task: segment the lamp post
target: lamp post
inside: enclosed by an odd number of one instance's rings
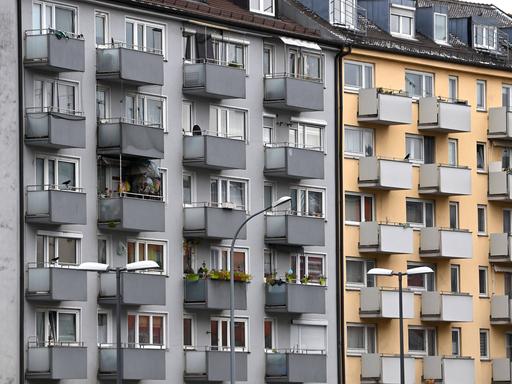
[[[234,291],[235,293],[234,274],[234,252],[235,244],[240,232],[250,220],[257,216],[286,203],[290,201],[291,197],[285,195],[267,207],[257,212],[246,218],[236,231],[231,242],[230,253],[230,383],[235,384],[235,332],[234,317],[235,306],[234,302],[235,298]]]
[[[397,276],[399,285],[399,332],[400,354],[400,384],[405,384],[404,348],[403,319],[403,289],[402,280],[403,276],[425,274],[432,273],[434,272],[430,267],[422,266],[421,267],[411,268],[404,272],[396,272],[389,269],[379,268],[374,268],[368,271],[367,274],[373,276]]]
[[[116,384],[122,384],[123,376],[123,365],[121,353],[121,306],[122,302],[121,287],[121,272],[132,272],[157,268],[160,266],[154,261],[146,260],[137,262],[129,263],[122,267],[117,267],[111,268],[109,265],[95,262],[86,262],[79,265],[78,269],[87,271],[91,271],[103,273],[113,270],[116,274],[116,373],[117,371],[116,380]]]

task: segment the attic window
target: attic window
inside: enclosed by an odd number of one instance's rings
[[[479,48],[491,50],[497,50],[497,30],[495,26],[474,25],[474,48]]]
[[[415,10],[402,7],[395,7],[391,7],[390,20],[390,33],[398,37],[412,38],[414,37],[415,23],[414,16],[415,18]]]
[[[250,0],[250,11],[263,14],[268,15],[274,16],[275,13],[274,0]]]
[[[445,45],[448,41],[448,32],[447,34],[448,26],[448,19],[446,14],[434,13],[434,40],[439,43],[445,43]]]

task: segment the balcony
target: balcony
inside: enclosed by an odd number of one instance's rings
[[[508,358],[496,358],[492,360],[492,383],[512,383],[512,375],[511,360]]]
[[[475,373],[474,360],[468,357],[426,356],[423,359],[423,379],[426,380],[440,381],[445,384],[475,383]]]
[[[493,139],[507,141],[512,140],[512,110],[506,107],[500,107],[496,108],[489,108],[488,135],[488,139],[493,140]]]
[[[269,77],[264,77],[264,105],[269,108],[292,111],[304,112],[309,111],[324,111],[324,85],[321,79],[313,79],[301,77],[297,77],[287,74],[276,74]]]
[[[52,302],[69,301],[87,301],[87,275],[85,271],[79,270],[69,266],[44,265],[34,265],[32,264],[28,266],[28,283],[26,291],[26,299],[32,301]]]
[[[27,363],[26,378],[29,380],[39,380],[42,382],[46,381],[74,379],[87,379],[87,348],[80,343],[72,343],[54,342],[50,345],[46,343],[34,342],[29,342],[27,353]]]
[[[98,125],[97,148],[97,153],[101,155],[134,157],[150,159],[164,159],[164,132],[161,125],[144,122],[133,121],[120,118],[118,119],[109,119],[100,121]]]
[[[462,293],[428,292],[423,292],[421,298],[421,321],[458,322],[471,322],[473,319],[473,299],[471,295]]]
[[[512,238],[509,234],[505,233],[491,233],[490,236],[490,244],[489,261],[492,263],[512,263]]]
[[[228,310],[230,307],[230,284],[229,280],[215,280],[208,278],[201,278],[195,281],[184,280],[184,308],[198,310],[211,310],[215,311],[222,310]],[[235,284],[235,310],[247,310],[247,298],[246,287],[247,283],[237,281]]]
[[[373,287],[366,287],[360,289],[360,318],[367,318],[398,319],[399,317],[399,293],[397,289]],[[403,316],[407,319],[414,318],[414,293],[405,289],[403,292]]]
[[[183,63],[183,93],[188,95],[216,99],[232,99],[236,98],[245,99],[246,95],[246,70],[236,65],[225,65],[213,60],[206,60],[202,59],[198,62],[194,63]]]
[[[466,230],[454,229],[447,229],[435,227],[429,227],[425,228],[421,228],[420,237],[420,257],[432,257],[450,259],[471,259],[473,251],[472,244],[472,233]]]
[[[121,81],[125,84],[138,86],[149,85],[163,85],[163,59],[162,52],[145,50],[142,47],[128,46],[122,43],[116,43],[106,48],[96,48],[96,75],[97,79],[116,81]]]
[[[419,131],[426,132],[457,133],[471,132],[471,108],[467,101],[455,100],[451,100],[433,97],[424,97],[419,99],[419,116],[418,127]]]
[[[28,108],[26,111],[25,144],[27,145],[54,149],[69,148],[85,148],[85,134],[86,130],[85,123],[85,117],[80,112],[64,110],[58,108],[48,107],[46,108]]]
[[[361,383],[364,384],[377,383],[394,384],[400,382],[400,357],[397,355],[388,355],[373,353],[364,353],[361,358]],[[404,360],[405,384],[416,384],[415,361],[413,357],[405,356]]]
[[[314,148],[298,147],[287,143],[285,144],[270,144],[265,147],[265,158],[264,175],[268,177],[273,177],[298,180],[303,179],[324,179],[324,163],[325,153],[319,148]]]
[[[215,350],[214,347],[208,347],[203,350],[185,350],[185,359],[184,382],[205,382],[209,383],[229,381],[230,377],[230,354],[229,349],[225,350]],[[235,379],[238,383],[247,381],[248,353],[236,351],[235,354]]]
[[[86,194],[79,188],[69,187],[66,189],[53,189],[63,187],[51,185],[45,186],[33,185],[27,187],[27,197],[26,220],[29,223],[54,225],[69,224],[86,224]]]
[[[270,383],[307,383],[311,382],[320,383],[327,383],[326,364],[327,357],[324,351],[293,350],[287,351],[279,350],[275,352],[265,354],[265,368],[265,382]]]
[[[191,206],[184,207],[183,237],[187,238],[199,238],[215,240],[226,239],[231,239],[238,228],[246,218],[246,211],[241,207],[237,207],[233,204],[223,203],[225,204],[196,203]],[[246,230],[245,226],[240,233],[238,239],[247,239]]]
[[[246,169],[246,143],[243,137],[225,137],[206,134],[201,135],[189,136],[183,136],[183,165],[193,167],[217,170],[240,169]]]
[[[508,295],[493,295],[491,298],[491,314],[490,318],[491,324],[496,325],[508,325],[512,324],[511,299]]]
[[[326,287],[318,285],[305,284],[282,283],[284,284],[265,285],[265,311],[269,313],[300,314],[314,313],[315,314],[325,314],[325,296]]]
[[[265,242],[269,244],[298,246],[325,246],[325,219],[321,217],[294,214],[289,212],[275,212],[266,216],[266,225]]]
[[[135,273],[123,272],[121,275],[121,287],[122,305],[132,306],[147,305],[166,305],[166,276],[157,272],[149,273]],[[98,302],[103,305],[112,305],[116,304],[116,273],[102,273],[99,275],[100,281],[100,288],[98,298]]]
[[[364,253],[397,254],[409,254],[413,252],[413,229],[405,224],[387,223],[381,223],[375,222],[361,222],[359,230],[359,252]]]
[[[165,363],[166,351],[165,347],[151,345],[146,348],[140,347],[135,347],[132,345],[123,345],[121,350],[122,354],[123,380],[166,380],[166,367]],[[116,345],[104,345],[103,343],[99,349],[99,364],[98,379],[103,380],[113,380],[117,377],[116,352]]]
[[[419,194],[426,194],[450,196],[461,195],[471,195],[471,168],[437,164],[424,164],[420,166],[420,171]]]
[[[141,195],[129,193],[124,193],[115,197],[100,197],[98,200],[98,226],[103,229],[119,231],[136,232],[163,232],[165,229],[165,205],[161,196]]]
[[[490,170],[488,175],[489,179],[489,186],[488,199],[494,201],[512,202],[512,173],[505,171],[492,171]]]
[[[53,72],[69,72],[73,71],[82,72],[85,70],[85,58],[84,39],[74,34],[50,29],[43,30],[30,30],[25,32],[25,48],[24,65],[28,68],[35,68]]]
[[[386,190],[407,190],[412,188],[412,165],[409,161],[394,159],[389,159],[374,157],[361,157],[359,160],[359,173],[358,182],[360,188],[368,188]]]
[[[412,124],[412,99],[407,94],[400,91],[387,90],[380,88],[373,88],[371,89],[360,89],[358,101],[358,121],[376,124],[385,125]]]

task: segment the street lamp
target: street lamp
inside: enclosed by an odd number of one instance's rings
[[[79,265],[78,269],[82,270],[102,273],[114,270],[116,274],[116,369],[117,373],[116,378],[116,384],[122,384],[122,372],[121,343],[121,305],[122,301],[121,290],[121,272],[125,271],[130,272],[159,268],[159,266],[155,261],[149,260],[145,260],[143,261],[129,263],[122,267],[116,267],[112,268],[107,264],[92,262],[85,262]]]
[[[234,305],[234,294],[235,290],[234,277],[234,250],[235,244],[240,232],[251,219],[263,213],[291,201],[291,197],[285,195],[267,207],[246,218],[236,231],[231,242],[230,253],[230,383],[235,384],[235,344]]]
[[[409,269],[405,272],[396,272],[389,269],[379,268],[374,268],[369,270],[366,274],[373,276],[397,276],[399,284],[399,313],[400,357],[400,384],[405,384],[404,350],[403,319],[403,300],[402,296],[403,292],[402,283],[402,277],[404,276],[424,274],[433,273],[432,268],[426,266],[422,266]]]

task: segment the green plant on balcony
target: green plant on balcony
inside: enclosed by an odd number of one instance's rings
[[[285,272],[285,277],[286,283],[292,283],[296,282],[297,277],[296,274],[290,271],[286,273]]]
[[[307,275],[304,275],[300,280],[301,284],[307,285],[309,283],[310,279],[311,278]]]
[[[324,275],[320,275],[319,278],[319,283],[321,286],[325,286],[326,285],[326,281],[327,279]]]

